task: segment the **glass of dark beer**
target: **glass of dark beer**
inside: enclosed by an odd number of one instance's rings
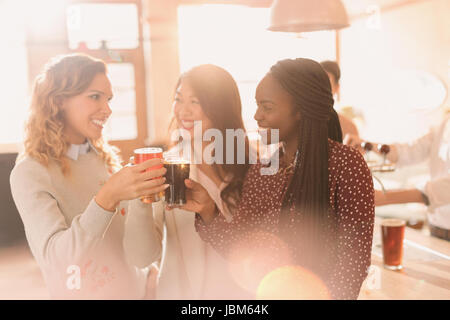
[[[397,219],[386,219],[381,222],[382,240],[383,255],[384,265],[386,269],[393,270],[398,270],[402,269],[403,245],[405,226],[406,225],[405,221]]]
[[[186,192],[185,179],[189,178],[190,169],[190,165],[188,161],[184,159],[175,157],[164,157],[164,166],[167,170],[165,175],[166,179],[166,183],[170,185],[165,191],[165,198],[166,204],[170,207],[177,207],[186,204]]]

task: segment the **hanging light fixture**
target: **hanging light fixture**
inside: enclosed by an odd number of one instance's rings
[[[291,32],[306,32],[324,30],[329,30],[340,29],[349,26],[348,16],[344,6],[340,0],[274,0],[271,9],[271,22],[268,30],[272,31]]]

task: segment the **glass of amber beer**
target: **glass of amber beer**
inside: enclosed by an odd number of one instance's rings
[[[156,158],[163,158],[163,150],[160,148],[147,147],[145,148],[134,149],[134,155],[132,158],[133,164],[137,165],[148,160]],[[146,195],[148,196],[141,197],[141,201],[145,203],[152,203],[160,200],[160,196],[158,194]],[[163,164],[145,169],[148,171],[162,168]]]
[[[190,167],[189,161],[179,157],[164,155],[164,166],[167,170],[165,175],[166,179],[166,183],[170,185],[165,191],[165,201],[169,207],[176,207],[184,205],[186,202],[186,192],[185,179],[189,179]]]
[[[402,269],[403,244],[405,227],[406,224],[405,221],[397,219],[386,219],[381,222],[382,240],[383,255],[384,265],[386,269],[393,270],[398,270]]]

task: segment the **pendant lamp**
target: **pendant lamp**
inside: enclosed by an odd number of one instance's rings
[[[331,30],[340,29],[349,26],[348,16],[344,6],[340,0],[274,0],[271,9],[271,22],[268,30],[282,32],[307,32],[323,30]]]

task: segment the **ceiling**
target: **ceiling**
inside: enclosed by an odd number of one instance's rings
[[[350,17],[357,17],[366,14],[367,9],[372,5],[378,5],[382,11],[392,9],[401,6],[415,3],[420,2],[431,1],[435,0],[342,0]],[[243,4],[254,7],[270,7],[274,0],[174,0],[181,4]],[[311,1],[316,1],[314,0],[308,0]],[[290,0],[295,1],[297,0]]]
[[[392,9],[399,6],[411,4],[419,2],[432,1],[434,0],[342,0],[343,3],[350,17],[358,16],[366,13],[366,11],[370,5],[377,5],[383,10]]]

